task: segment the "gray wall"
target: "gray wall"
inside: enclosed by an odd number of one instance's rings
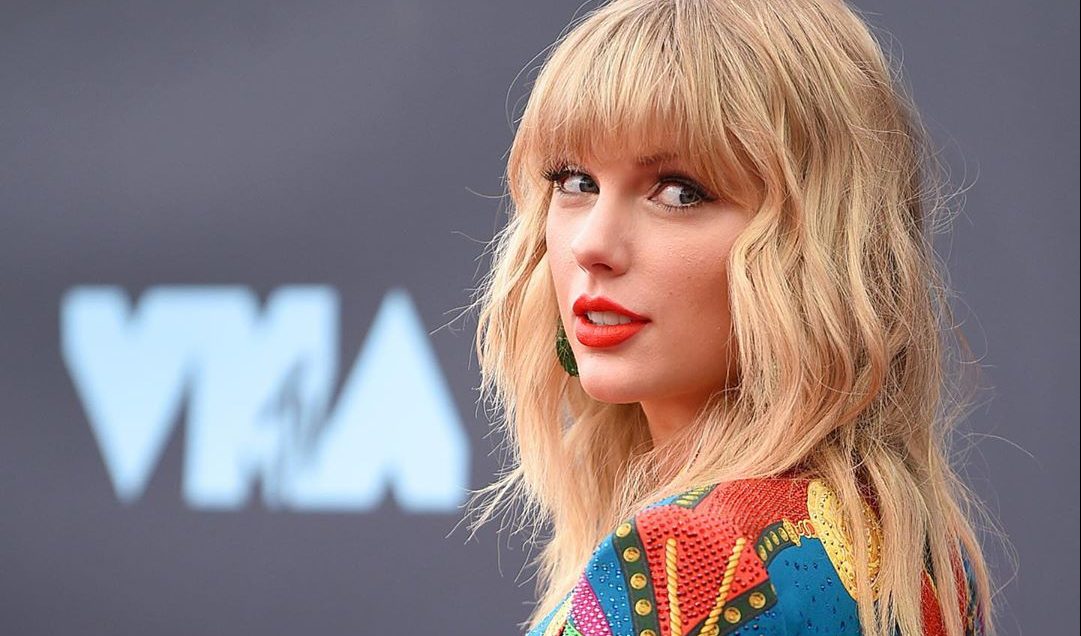
[[[501,169],[512,134],[508,114],[524,93],[519,72],[569,21],[579,2],[319,2],[5,3],[0,29],[0,399],[0,628],[9,634],[510,634],[527,612],[532,590],[520,539],[488,528],[470,542],[460,520],[462,493],[492,479],[497,457],[474,391],[478,380],[470,346],[474,321],[454,321],[487,261],[476,259],[500,221]],[[1008,534],[1019,565],[995,551],[1004,633],[1059,634],[1076,625],[1078,586],[1078,3],[867,1],[857,3],[903,52],[906,75],[967,199],[950,240],[942,245],[958,295],[957,311],[993,386],[967,424],[969,476]]]

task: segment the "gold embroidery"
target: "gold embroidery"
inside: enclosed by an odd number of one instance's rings
[[[799,529],[792,521],[784,517],[782,531],[788,535],[788,540],[790,540],[797,546],[799,546],[801,542],[801,534]]]
[[[675,537],[669,537],[666,543],[666,566],[667,590],[669,605],[670,628],[669,633],[678,636],[682,636],[682,620],[678,597],[677,545]]]
[[[714,606],[708,615],[700,632],[701,636],[717,636],[720,632],[719,619],[738,565],[740,556],[746,541],[743,537],[738,537],[735,542],[732,552],[728,560],[725,572],[715,602]],[[725,612],[725,618],[729,619],[732,614]],[[738,622],[738,616],[735,621],[729,620],[729,622]]]
[[[851,535],[844,521],[840,499],[823,481],[817,479],[810,482],[807,495],[807,504],[812,528],[806,528],[807,524],[800,521],[800,530],[810,530],[814,532],[800,532],[806,536],[818,536],[833,566],[851,597],[856,598],[856,575]],[[881,544],[881,528],[873,511],[867,503],[863,502],[864,522],[867,528],[868,560],[873,595],[877,596],[878,590],[877,577]]]
[[[765,595],[760,592],[753,592],[749,597],[748,601],[751,607],[755,609],[760,609],[765,606],[766,600]]]

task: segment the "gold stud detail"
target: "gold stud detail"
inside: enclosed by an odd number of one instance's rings
[[[791,541],[797,546],[801,546],[801,540],[800,529],[789,519],[786,516],[783,520],[783,524],[782,528],[788,536],[790,541]]]
[[[636,613],[642,616],[649,615],[652,611],[652,605],[650,601],[646,599],[639,599],[635,604],[635,609]]]
[[[628,536],[632,529],[632,525],[628,522],[624,522],[617,527],[616,531],[616,535],[621,538]]]
[[[644,574],[640,573],[634,573],[630,578],[630,583],[631,587],[638,590],[642,589],[646,586],[648,582],[647,578]]]
[[[741,613],[739,609],[733,606],[730,606],[724,610],[724,617],[727,622],[734,624],[738,622],[741,617]]]
[[[631,546],[626,548],[623,552],[623,557],[625,561],[630,562],[636,562],[640,557],[640,551],[635,547]]]
[[[764,606],[766,602],[766,598],[764,594],[760,592],[753,592],[749,597],[748,601],[752,608],[756,609],[760,609]]]
[[[657,636],[656,632],[650,628],[646,628],[639,632],[639,636]]]

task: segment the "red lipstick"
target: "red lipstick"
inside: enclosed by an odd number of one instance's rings
[[[636,334],[649,322],[648,318],[631,311],[612,300],[605,297],[597,297],[593,298],[583,295],[577,298],[573,305],[573,311],[576,317],[575,326],[575,335],[579,342],[590,347],[602,348],[615,346],[627,340]],[[615,312],[632,320],[628,323],[615,325],[597,324],[590,322],[585,313],[596,311]]]

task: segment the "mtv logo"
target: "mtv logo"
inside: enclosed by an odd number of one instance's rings
[[[469,447],[464,428],[418,312],[405,289],[394,288],[385,295],[362,347],[333,406],[331,402],[338,368],[340,298],[330,286],[286,286],[273,291],[261,312],[256,294],[241,286],[160,286],[145,291],[134,308],[123,288],[112,286],[78,286],[64,292],[59,311],[62,356],[85,410],[117,497],[127,504],[140,498],[185,405],[186,409],[182,487],[185,503],[196,509],[236,509],[244,506],[259,481],[265,506],[303,511],[363,511],[376,507],[392,491],[400,508],[417,512],[453,511],[467,495]]]

